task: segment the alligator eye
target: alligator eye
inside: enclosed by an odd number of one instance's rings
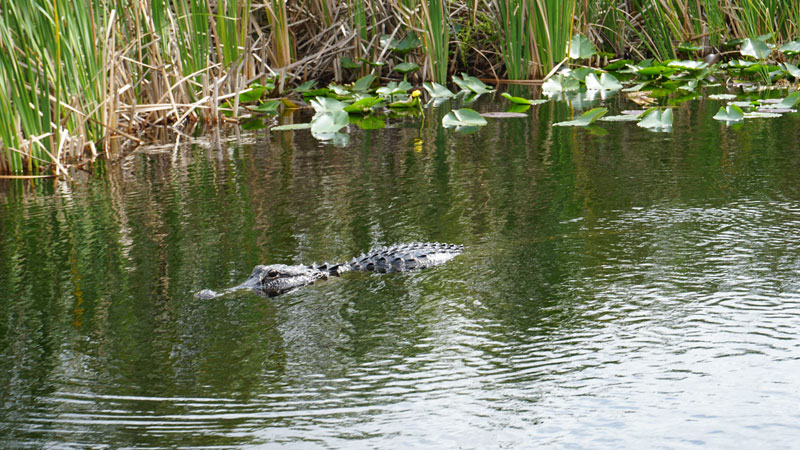
[[[267,273],[268,277],[269,277],[273,278],[278,276],[278,272],[275,270],[271,270]]]

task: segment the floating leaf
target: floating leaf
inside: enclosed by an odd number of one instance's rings
[[[736,98],[737,98],[737,96],[733,94],[713,94],[708,96],[709,99],[718,100],[732,100]]]
[[[301,94],[309,91],[315,87],[316,81],[314,80],[309,80],[294,88],[293,91]]]
[[[250,107],[249,109],[256,112],[270,114],[277,113],[279,108],[282,103],[282,99],[276,99],[272,100],[268,100],[259,105],[254,107]]]
[[[463,108],[448,112],[442,119],[442,123],[444,127],[472,127],[483,126],[487,124],[486,120],[478,113],[471,109]]]
[[[544,94],[550,95],[562,92],[573,91],[580,89],[580,85],[578,80],[569,75],[564,75],[559,73],[552,77],[551,77],[544,81],[542,88]]]
[[[790,63],[783,63],[783,67],[786,72],[787,73],[791,76],[797,79],[800,79],[800,69],[796,66]]]
[[[406,94],[408,90],[412,88],[412,85],[406,81],[402,81],[399,83],[392,81],[385,86],[381,87],[376,90],[376,93],[384,97],[389,97],[397,95]]]
[[[306,129],[311,129],[311,123],[299,123],[297,124],[288,124],[276,126],[271,128],[270,131],[286,131]]]
[[[349,124],[348,116],[348,113],[342,110],[332,111],[315,114],[311,122],[311,129],[312,133],[335,133]]]
[[[426,82],[423,83],[423,87],[429,94],[433,98],[451,98],[456,96],[448,89],[444,86],[435,82],[430,83]]]
[[[592,42],[585,36],[581,34],[575,34],[568,44],[567,52],[571,59],[585,59],[594,56],[597,52],[596,48]]]
[[[520,97],[515,97],[505,92],[500,95],[516,104],[531,105],[531,106],[545,103],[549,100],[540,99],[536,100],[532,99],[527,99]]]
[[[607,108],[599,107],[600,108],[595,108],[588,111],[583,114],[576,119],[570,121],[560,122],[553,124],[555,126],[586,126],[590,124],[594,121],[606,114],[608,110]]]
[[[768,57],[770,53],[770,49],[768,45],[764,42],[760,40],[747,38],[743,42],[741,47],[740,52],[743,56],[749,56],[760,60],[764,60]]]
[[[271,89],[269,86],[263,86],[255,82],[248,90],[244,91],[239,94],[239,99],[240,103],[247,103],[255,101],[261,98],[264,93],[269,89],[270,90],[274,88],[274,84]]]
[[[341,67],[345,69],[359,69],[361,66],[361,64],[356,62],[351,58],[347,56],[341,58],[340,63]]]
[[[730,104],[726,107],[721,107],[719,111],[712,118],[716,120],[727,121],[738,121],[744,119],[744,113],[741,108],[735,105]]]
[[[657,108],[651,108],[642,115],[641,119],[637,124],[637,126],[645,128],[668,128],[672,126],[673,120],[673,116],[672,109],[667,109],[662,111]]]
[[[370,73],[358,79],[355,83],[353,87],[353,91],[358,92],[364,92],[368,91],[370,87],[376,78],[375,74]]]
[[[461,88],[461,90],[465,90],[473,92],[477,94],[482,94],[486,93],[493,92],[493,89],[478,79],[469,75],[465,73],[461,73],[461,80],[456,76],[452,77],[453,82]]]
[[[588,90],[613,91],[619,90],[623,87],[613,75],[605,73],[600,74],[600,79],[593,73],[586,76],[585,82]]]
[[[338,111],[342,111],[348,105],[333,98],[327,97],[315,97],[310,100],[310,104],[317,113],[333,112]]]
[[[704,69],[708,67],[708,64],[703,61],[686,60],[682,61],[672,61],[667,64],[668,67],[673,67],[686,70],[692,71],[696,71]]]
[[[800,91],[795,91],[782,100],[777,106],[779,108],[792,108],[800,99]]]
[[[387,47],[391,50],[402,55],[404,55],[413,50],[421,45],[421,42],[414,32],[410,32],[402,40],[392,39],[387,35],[382,35],[380,40],[383,47]]]
[[[416,63],[410,62],[404,62],[394,66],[393,70],[401,73],[406,74],[418,70],[420,67]]]
[[[703,47],[693,43],[685,42],[678,45],[677,49],[678,51],[689,52],[694,52],[703,50]]]
[[[743,114],[744,118],[750,119],[751,118],[776,118],[781,117],[781,114],[772,112],[760,111],[756,111],[754,112],[747,112]]]
[[[380,103],[383,100],[379,97],[364,97],[351,104],[344,107],[344,111],[351,113],[361,114],[371,112],[373,107]]]
[[[779,50],[783,53],[790,56],[796,54],[800,54],[800,41],[795,40],[795,41],[788,42],[781,46]]]
[[[604,116],[597,120],[604,121],[614,122],[617,121],[638,121],[641,114],[620,114],[622,115]]]
[[[385,121],[380,117],[373,115],[366,115],[364,116],[351,116],[349,119],[350,123],[356,126],[361,129],[368,130],[385,128]]]
[[[653,65],[655,66],[645,67],[637,69],[636,73],[640,75],[655,76],[662,75],[666,77],[672,75],[677,69],[666,66],[660,65]]]
[[[531,105],[527,104],[513,104],[509,107],[507,112],[512,113],[516,113],[520,114],[525,112],[530,109]]]
[[[527,118],[528,116],[527,114],[516,112],[506,112],[499,111],[495,112],[480,113],[483,117],[492,118]]]
[[[633,63],[633,60],[622,59],[617,61],[616,61],[609,64],[604,67],[603,69],[607,71],[616,71],[628,65]]]

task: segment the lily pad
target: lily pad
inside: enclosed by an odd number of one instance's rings
[[[456,95],[444,86],[435,82],[423,82],[423,87],[433,99],[440,98],[452,98],[456,96]]]
[[[568,54],[571,59],[586,59],[594,56],[597,52],[596,48],[592,42],[585,36],[581,34],[575,34],[568,44]]]
[[[800,90],[792,93],[785,98],[779,103],[778,103],[777,107],[782,108],[792,108],[800,99]]]
[[[411,62],[404,62],[394,66],[393,70],[401,73],[406,74],[417,70],[421,67],[415,63]]]
[[[288,124],[276,126],[271,128],[270,131],[289,131],[294,130],[311,129],[311,123],[298,123],[296,124]]]
[[[368,91],[370,87],[376,78],[376,75],[370,73],[358,79],[355,83],[353,87],[353,91],[358,92],[364,92]]]
[[[273,114],[278,112],[278,108],[280,107],[282,103],[281,99],[275,99],[271,100],[268,100],[257,106],[249,108],[253,111],[266,114]]]
[[[493,92],[493,89],[478,79],[469,75],[465,73],[461,73],[461,80],[456,76],[452,77],[453,82],[461,88],[461,90],[471,91],[477,94],[482,94],[486,93]]]
[[[738,106],[729,104],[727,107],[721,107],[719,111],[713,116],[713,119],[723,121],[739,121],[744,119],[744,113],[742,109]]]
[[[608,108],[599,107],[590,110],[586,112],[580,116],[576,119],[570,121],[560,122],[553,124],[555,126],[586,126],[590,124],[601,117],[608,112]]]
[[[783,63],[782,65],[785,71],[791,76],[795,78],[800,79],[800,70],[797,66],[790,63]]]
[[[545,80],[542,86],[542,90],[544,94],[551,95],[563,92],[571,91],[575,91],[579,89],[580,85],[578,80],[569,75],[557,74],[556,75]]]
[[[788,42],[783,45],[778,49],[785,54],[791,56],[791,55],[800,54],[800,41],[795,40],[795,41]]]
[[[639,115],[625,114],[619,114],[621,115],[604,116],[597,120],[604,121],[614,122],[639,121]]]
[[[318,113],[334,112],[339,111],[343,111],[347,104],[339,101],[335,99],[328,97],[315,97],[310,100],[310,103],[313,109]]]
[[[316,83],[316,80],[309,80],[305,82],[294,88],[293,91],[301,94],[309,91],[313,89]]]
[[[677,48],[678,51],[689,52],[694,52],[703,50],[703,47],[697,45],[697,44],[686,42],[679,44]]]
[[[340,63],[341,67],[345,69],[359,69],[361,66],[361,64],[354,61],[352,58],[346,56],[341,58]]]
[[[738,97],[734,94],[712,94],[708,96],[709,99],[716,100],[732,100]]]
[[[532,106],[548,102],[548,100],[542,99],[527,99],[520,97],[515,97],[505,92],[500,95],[507,99],[513,103],[518,104],[530,105]]]
[[[659,129],[670,128],[673,123],[673,114],[672,109],[661,110],[657,108],[651,108],[642,115],[641,119],[637,124],[638,127],[653,129]]]
[[[443,126],[447,128],[452,127],[473,127],[484,126],[488,123],[479,113],[471,109],[465,108],[449,111],[443,118],[442,121]]]
[[[311,129],[312,133],[335,133],[349,124],[347,111],[340,110],[338,111],[334,111],[318,113],[312,118],[311,125]]]
[[[592,74],[587,75],[584,81],[588,90],[611,91],[615,91],[620,89],[623,87],[613,75],[606,73],[602,73],[599,79],[593,72]]]
[[[764,42],[758,39],[752,39],[748,38],[743,41],[740,52],[743,56],[749,56],[761,60],[766,60],[770,53],[770,49],[768,45]]]
[[[703,61],[686,60],[684,61],[672,61],[667,64],[668,67],[673,67],[686,70],[692,71],[696,71],[704,69],[709,66]]]
[[[753,112],[747,112],[743,114],[744,118],[776,118],[781,117],[781,114],[772,112],[757,111]]]
[[[507,112],[497,111],[494,112],[481,113],[481,116],[489,118],[527,118],[528,116],[527,114],[515,112]]]
[[[412,88],[412,85],[406,81],[396,82],[392,81],[385,86],[381,87],[376,90],[376,93],[384,97],[388,97],[397,95],[406,94],[408,90]]]
[[[351,113],[362,114],[366,113],[371,112],[373,108],[383,100],[379,97],[364,97],[351,104],[344,107],[344,111]]]

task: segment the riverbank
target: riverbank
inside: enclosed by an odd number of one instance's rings
[[[463,72],[490,79],[542,79],[556,67],[578,62],[566,58],[570,35],[583,34],[601,53],[580,63],[598,67],[615,58],[664,60],[722,54],[742,44],[738,39],[759,37],[778,46],[799,36],[800,4],[776,0],[683,2],[627,1],[492,0],[484,3],[459,1],[341,2],[320,0],[251,2],[158,0],[89,0],[82,5],[62,0],[35,0],[25,5],[2,0],[0,71],[0,173],[65,176],[67,164],[78,165],[109,152],[122,143],[133,145],[147,141],[145,131],[163,126],[179,131],[193,124],[208,126],[238,122],[252,98],[288,99],[287,110],[300,102],[292,88],[314,80],[318,86],[355,81],[371,72],[379,83],[406,78],[417,85],[430,80],[446,85],[451,75]]]

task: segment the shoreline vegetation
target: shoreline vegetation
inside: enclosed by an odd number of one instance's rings
[[[600,69],[619,59],[665,61],[713,56],[722,61],[740,57],[742,41],[762,42],[767,50],[757,49],[765,68],[754,75],[769,83],[768,62],[780,63],[784,53],[770,52],[800,37],[800,4],[795,0],[447,0],[84,0],[77,2],[64,0],[0,1],[0,173],[5,177],[69,176],[68,167],[79,167],[99,156],[115,154],[121,146],[146,143],[148,130],[169,129],[178,132],[198,123],[208,127],[232,123],[258,109],[244,106],[270,98],[269,108],[292,109],[303,101],[296,88],[347,83],[365,79],[382,85],[401,80],[420,86],[424,81],[446,85],[452,75],[462,73],[489,80],[542,80],[561,67],[589,66]],[[569,59],[571,36],[584,35],[599,53],[586,60]]]

